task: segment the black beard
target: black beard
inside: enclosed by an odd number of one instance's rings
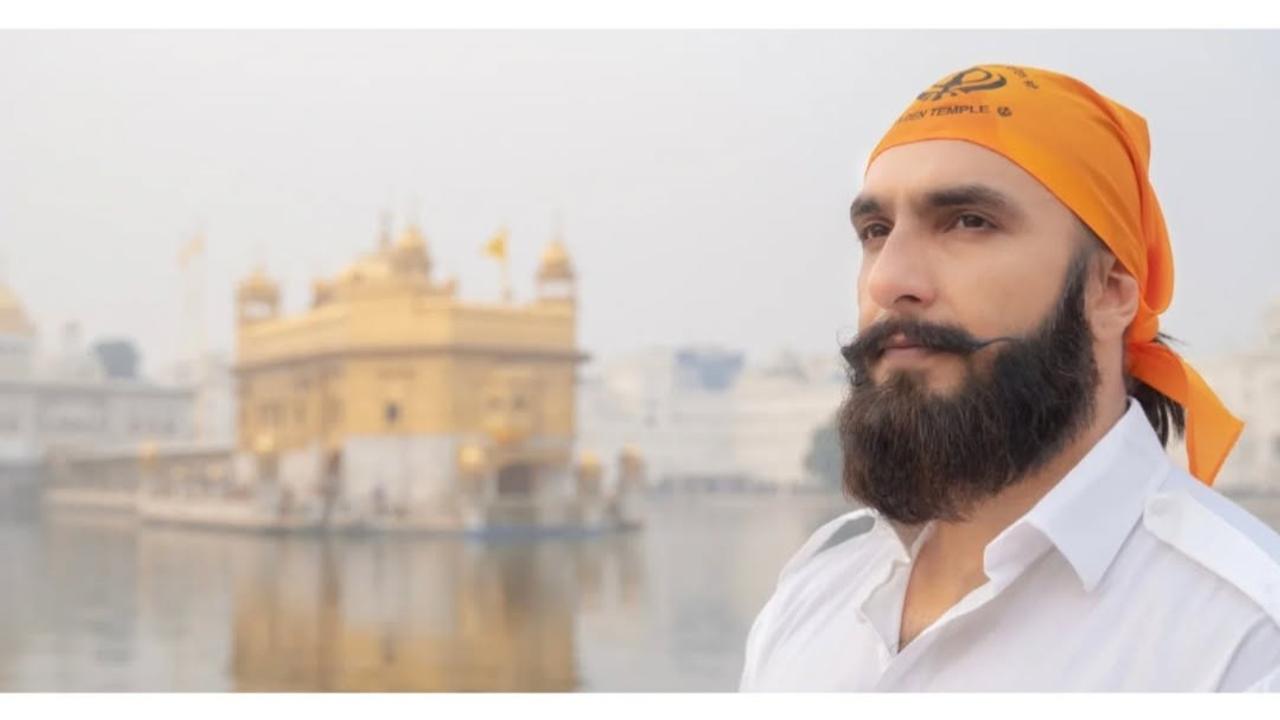
[[[1061,300],[1033,334],[996,345],[990,367],[982,371],[970,357],[987,344],[959,328],[898,319],[878,323],[841,351],[850,367],[851,390],[838,415],[838,429],[843,455],[843,485],[850,497],[901,523],[917,524],[933,520],[961,521],[976,504],[1008,488],[1056,454],[1092,420],[1098,376],[1090,329],[1083,309],[1087,265],[1079,257],[1072,264]],[[871,380],[868,366],[883,355],[885,342],[899,332],[910,342],[935,351],[952,353],[966,360],[967,374],[960,386],[945,396],[930,392],[923,376],[916,371],[896,371],[878,385]]]

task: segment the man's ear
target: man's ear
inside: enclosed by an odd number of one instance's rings
[[[1136,315],[1140,304],[1140,295],[1138,282],[1118,261],[1111,252],[1099,252],[1095,257],[1094,277],[1097,281],[1097,291],[1091,294],[1090,321],[1096,339],[1103,341],[1123,336]]]

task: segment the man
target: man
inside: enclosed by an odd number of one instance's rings
[[[1280,537],[1209,486],[1242,428],[1195,371],[1165,344],[1157,320],[1172,298],[1173,268],[1168,235],[1148,176],[1149,142],[1144,119],[1071,77],[1032,68],[990,65],[951,74],[920,95],[873,151],[851,216],[863,253],[858,283],[859,337],[842,350],[850,369],[851,391],[839,414],[845,490],[864,506],[821,527],[785,566],[747,641],[742,690],[1229,690],[1280,689]],[[1190,474],[1171,462],[1163,444],[1185,428]]]

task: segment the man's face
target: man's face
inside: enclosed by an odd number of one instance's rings
[[[961,328],[978,339],[1029,334],[1047,316],[1062,291],[1061,279],[1079,246],[1080,228],[1074,215],[1026,171],[995,152],[965,141],[931,140],[894,147],[881,154],[871,166],[852,208],[852,222],[862,244],[862,261],[858,278],[859,332],[883,320],[916,320]],[[977,353],[969,358],[910,346],[908,342],[890,340],[887,350],[869,368],[876,384],[903,370],[919,377],[932,393],[945,394],[955,389],[991,351]]]
[[[960,519],[978,502],[1001,492],[1059,451],[1091,419],[1098,378],[1093,335],[1085,314],[1090,252],[1077,219],[1030,176],[1000,156],[967,143],[940,141],[905,146],[885,152],[870,169],[864,191],[854,203],[854,223],[865,248],[860,283],[860,337],[842,350],[850,366],[851,391],[838,416],[845,486],[851,495],[895,520],[914,523],[940,518]]]

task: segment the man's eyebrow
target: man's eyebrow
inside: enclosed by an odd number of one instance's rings
[[[850,211],[851,219],[855,220],[859,217],[872,214],[879,214],[883,213],[883,205],[873,196],[859,194],[852,202]]]
[[[923,209],[939,209],[963,206],[982,208],[1011,216],[1016,219],[1022,218],[1023,214],[1014,200],[1007,195],[989,186],[980,184],[968,184],[934,190],[926,193],[919,207]]]
[[[917,204],[917,209],[922,212],[932,210],[966,206],[985,209],[1007,215],[1020,220],[1024,215],[1014,200],[1007,195],[989,186],[980,184],[965,184],[928,191]],[[885,205],[873,195],[859,194],[852,202],[850,211],[851,219],[855,220],[866,215],[883,214]]]

